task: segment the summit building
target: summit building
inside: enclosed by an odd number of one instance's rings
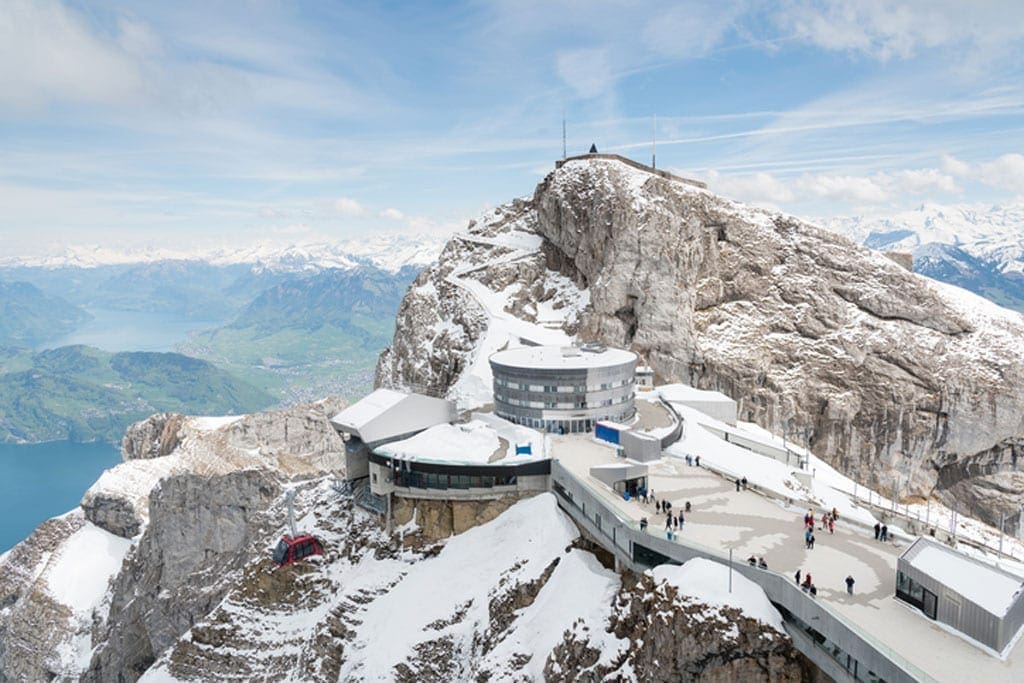
[[[604,420],[625,423],[632,421],[635,415],[634,395],[637,355],[629,351],[611,348],[598,344],[582,344],[577,346],[527,346],[496,352],[489,359],[493,377],[494,406],[497,415],[511,422],[551,432],[562,433],[592,432],[596,422]]]

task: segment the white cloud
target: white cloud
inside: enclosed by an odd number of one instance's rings
[[[121,25],[123,44],[100,35],[84,17],[53,0],[8,0],[0,4],[0,102],[19,108],[35,108],[53,100],[74,102],[119,103],[137,96],[144,83],[141,65],[126,49],[139,50],[146,41],[141,24],[129,23]]]
[[[1011,191],[1018,195],[1024,195],[1024,155],[1018,153],[1004,154],[991,162],[982,163],[978,165],[978,179],[993,187]]]
[[[949,194],[960,192],[960,189],[951,175],[935,168],[927,169],[909,169],[886,174],[878,174],[877,178],[885,183],[893,190],[900,193],[923,194],[934,192]]]
[[[393,208],[387,208],[379,212],[379,214],[381,217],[393,220],[401,220],[404,218],[404,214],[397,209]]]
[[[798,193],[804,195],[812,195],[820,198],[851,203],[879,203],[888,200],[892,195],[885,187],[874,178],[862,176],[818,174],[801,176],[796,183]]]
[[[304,224],[291,224],[287,225],[274,227],[270,229],[273,234],[282,235],[305,235],[312,232],[313,228]]]
[[[712,191],[746,201],[762,204],[797,203],[822,199],[859,206],[887,204],[909,196],[940,196],[944,198],[962,191],[953,176],[943,170],[935,168],[921,168],[861,175],[853,174],[805,173],[794,177],[782,178],[767,172],[727,175],[712,171],[707,176]]]
[[[746,175],[723,175],[714,170],[707,174],[707,181],[714,192],[730,197],[734,197],[749,202],[774,204],[780,202],[788,202],[794,200],[795,196],[791,188],[770,173],[758,173]]]
[[[607,51],[600,48],[586,48],[559,52],[556,58],[556,69],[560,78],[580,96],[586,98],[595,97],[604,93],[613,85],[615,80]]]
[[[972,171],[970,165],[966,162],[962,161],[951,155],[944,155],[942,159],[942,170],[949,174],[958,177],[968,176]]]
[[[860,0],[856,2],[845,0],[791,0],[784,4],[774,19],[780,28],[793,34],[799,39],[825,49],[858,53],[883,61],[895,58],[910,58],[928,49],[943,46],[957,46],[971,58],[996,56],[1024,38],[1024,3],[966,2],[962,0]]]
[[[350,198],[343,197],[335,200],[333,204],[335,211],[344,215],[351,216],[360,216],[365,215],[367,211],[357,200]]]
[[[702,56],[720,43],[733,23],[744,10],[743,3],[697,2],[686,2],[659,12],[654,12],[655,16],[649,20],[644,28],[642,45],[661,55],[673,58]]]

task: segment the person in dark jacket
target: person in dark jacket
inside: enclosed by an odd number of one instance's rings
[[[795,582],[798,586],[801,582],[801,571],[802,570],[798,569],[795,574],[794,579],[795,577]]]
[[[881,526],[877,521],[874,526],[874,537],[876,541],[880,539]]]
[[[883,524],[881,528],[881,541],[885,543],[888,539],[888,529],[887,525]]]
[[[846,585],[848,594],[853,595],[853,588],[855,581],[852,576],[853,575],[848,575],[845,580]]]
[[[764,570],[768,569],[768,565],[763,557],[759,559],[758,566],[759,569],[764,569]]]

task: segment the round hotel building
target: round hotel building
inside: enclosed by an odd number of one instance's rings
[[[492,372],[495,411],[498,416],[515,423],[554,432],[566,433],[591,431],[596,421],[630,422],[635,415],[634,398],[635,371],[637,356],[632,352],[596,344],[584,344],[579,346],[527,346],[496,352],[489,359]]]

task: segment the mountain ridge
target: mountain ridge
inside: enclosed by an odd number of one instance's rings
[[[1024,378],[1024,317],[964,291],[909,272],[878,253],[794,217],[756,209],[609,160],[572,161],[546,176],[530,200],[518,200],[485,214],[447,247],[438,262],[419,276],[400,307],[395,338],[378,363],[377,380],[381,386],[421,386],[456,397],[467,407],[483,393],[463,390],[472,376],[474,386],[490,389],[486,355],[509,343],[566,343],[573,339],[596,340],[637,350],[661,379],[722,391],[738,400],[743,418],[773,430],[807,434],[816,453],[864,484],[888,491],[899,481],[903,494],[936,495],[969,504],[977,515],[991,522],[1016,511],[1020,496],[980,495],[994,483],[1005,490],[1017,476],[1015,442],[1024,434],[1022,386]],[[589,297],[585,310],[560,322],[560,339],[524,311],[523,300],[542,295],[554,274],[570,282],[576,298]],[[519,234],[530,234],[537,243],[529,248]]]

